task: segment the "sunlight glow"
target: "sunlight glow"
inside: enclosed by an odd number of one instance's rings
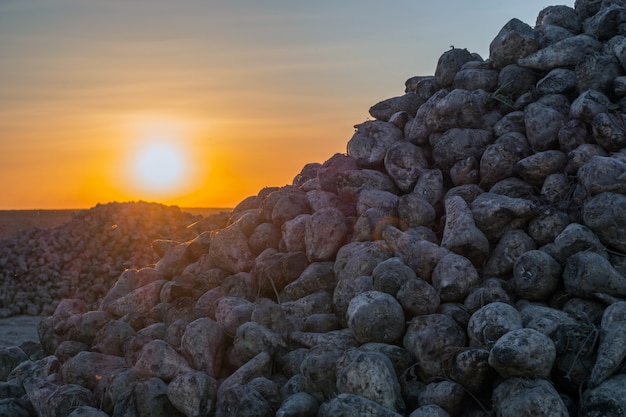
[[[190,123],[172,117],[153,115],[136,115],[129,117],[125,136],[128,138],[122,160],[123,169],[116,174],[120,190],[127,194],[133,199],[140,199],[164,201],[174,199],[190,193],[199,188],[207,173],[206,163],[194,137],[195,133]]]
[[[182,185],[187,173],[189,162],[177,144],[163,140],[159,140],[143,145],[143,149],[139,149],[139,154],[135,156],[133,179],[139,182],[142,186],[151,191],[161,192],[170,191]]]

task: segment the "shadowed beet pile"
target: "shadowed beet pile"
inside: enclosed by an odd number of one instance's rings
[[[369,109],[373,119],[358,125],[344,155],[336,154],[322,164],[307,164],[290,186],[264,189],[241,202],[233,211],[226,227],[205,231],[189,241],[159,240],[152,245],[161,257],[155,265],[123,272],[96,309],[90,311],[82,300],[66,299],[39,326],[41,346],[26,345],[0,351],[0,415],[23,416],[331,416],[585,416],[624,416],[626,408],[626,155],[626,1],[576,1],[576,7],[552,6],[540,11],[535,28],[513,18],[492,41],[488,61],[463,49],[449,49],[439,59],[435,75],[410,78],[404,95],[384,100]]]

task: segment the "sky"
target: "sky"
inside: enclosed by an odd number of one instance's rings
[[[378,101],[404,94],[404,82],[414,75],[433,75],[439,56],[453,45],[488,58],[489,44],[508,21],[514,17],[534,26],[538,13],[548,5],[563,4],[573,7],[573,0],[559,3],[535,0],[427,1],[319,0],[315,1],[275,0],[0,0],[0,209],[39,209],[86,208],[113,201],[153,201],[185,207],[231,207],[265,187],[288,185],[307,163],[324,162],[336,153],[345,153],[355,125],[369,119],[368,109]]]

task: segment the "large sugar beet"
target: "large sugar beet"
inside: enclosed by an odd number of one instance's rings
[[[447,315],[441,314],[431,314],[416,317],[411,320],[404,337],[403,344],[406,349],[413,353],[416,359],[417,363],[418,372],[421,378],[426,379],[437,376],[443,376],[444,357],[442,352],[451,352],[456,349],[463,347],[466,343],[465,331],[451,318]]]
[[[306,355],[300,365],[300,372],[303,377],[305,391],[312,395],[321,403],[337,394],[337,361],[341,358],[343,354],[342,350],[337,347],[330,345],[320,344],[310,349]]]
[[[283,249],[289,252],[294,252],[298,251],[302,252],[306,252],[306,239],[305,241],[306,226],[313,215],[307,214],[302,214],[283,223],[280,227],[280,233],[278,245],[275,247],[269,246],[263,247],[257,256],[267,249]]]
[[[618,417],[623,416],[626,409],[626,374],[619,374],[603,382],[603,383],[584,392],[582,399],[581,417]]]
[[[570,111],[570,116],[576,119],[582,120],[590,124],[597,114],[607,111],[610,100],[606,95],[599,91],[595,90],[587,90],[580,95],[572,104]]]
[[[472,91],[459,89],[455,89],[435,103],[432,110],[426,117],[426,125],[434,132],[444,132],[448,130],[467,129],[480,129],[482,124],[484,115],[494,101],[491,95],[483,90],[476,90]],[[484,138],[492,135],[488,132],[484,133],[474,132],[477,141],[481,142],[478,137]]]
[[[413,192],[413,193],[406,194],[399,198],[397,206],[398,216],[398,223],[402,229],[414,228],[422,226],[429,226],[436,218],[436,211],[427,199],[417,193]]]
[[[114,375],[127,367],[126,361],[120,357],[94,352],[83,351],[64,363],[60,371],[64,381],[67,383],[80,385],[92,390],[96,388],[101,378],[110,378]]]
[[[120,297],[110,301],[103,305],[104,310],[116,317],[121,317],[130,313],[144,315],[159,303],[161,289],[166,282],[165,280],[156,280],[138,288]]]
[[[373,285],[371,274],[375,267],[381,262],[391,257],[391,253],[377,243],[371,242],[352,242],[342,247],[338,252],[334,267],[335,276],[337,277],[337,284],[333,293],[333,303],[335,311],[342,324],[347,325],[346,312],[351,299],[358,294],[373,289]]]
[[[555,150],[546,150],[534,154],[522,159],[515,164],[514,170],[518,174],[527,182],[534,185],[541,185],[550,174],[561,172],[565,169],[567,162],[567,157],[565,153]]]
[[[602,44],[591,36],[584,34],[570,37],[564,39],[525,57],[518,60],[517,64],[523,67],[539,70],[550,70],[559,67],[568,67],[576,65],[584,61],[587,55],[600,51]]]
[[[595,195],[603,192],[626,193],[626,185],[624,181],[626,177],[626,162],[618,158],[606,156],[598,155],[592,157],[580,167],[577,173],[578,179],[589,195]]]
[[[467,49],[455,48],[454,47],[447,51],[446,51],[439,57],[435,71],[435,77],[438,84],[445,87],[450,86],[453,82],[456,75],[466,62],[475,60],[475,58]]]
[[[258,377],[269,375],[272,364],[271,357],[268,352],[262,352],[241,366],[222,381],[218,388],[216,399],[221,398],[224,393],[235,387],[243,385]]]
[[[547,253],[539,250],[531,250],[521,255],[517,260],[513,269],[516,293],[521,297],[530,300],[545,300],[555,291],[559,283],[562,269],[558,262]]]
[[[238,327],[233,342],[233,346],[234,362],[240,366],[247,362],[262,352],[268,352],[273,354],[281,349],[286,348],[286,344],[280,334],[258,323],[250,321]]]
[[[367,121],[357,126],[357,130],[348,143],[348,155],[354,158],[359,166],[369,168],[376,167],[382,165],[385,155],[392,144],[402,139],[403,135],[402,131],[392,124],[381,121]]]
[[[255,258],[250,249],[247,242],[247,237],[236,224],[226,229],[223,229],[213,237],[209,253],[211,258],[215,263],[218,266],[234,273],[248,271],[253,267]]]
[[[516,132],[509,132],[502,135],[492,144],[485,149],[480,160],[480,170],[481,184],[486,190],[500,180],[510,177],[514,174],[514,166],[520,160],[530,155],[530,149],[527,139],[522,133]]]
[[[167,384],[157,378],[153,378],[143,381],[139,381],[134,385],[132,395],[127,398],[128,404],[117,403],[123,407],[118,407],[123,410],[136,408],[139,415],[149,415],[157,417],[176,416],[181,414],[178,411],[169,400],[167,396]],[[119,411],[114,410],[114,414]]]
[[[556,238],[573,220],[570,215],[553,207],[547,207],[536,216],[528,221],[528,233],[538,245],[544,245],[554,241]],[[555,189],[559,195],[561,195],[568,192],[569,188],[557,183],[553,183]],[[556,198],[560,200],[560,196]]]
[[[272,223],[266,222],[258,225],[251,234],[248,240],[248,244],[253,254],[258,255],[265,249],[270,247],[277,249],[281,238],[281,229]]]
[[[359,343],[378,342],[391,343],[400,339],[404,333],[405,328],[404,321],[404,314],[401,306],[395,298],[388,294],[377,291],[366,291],[354,297],[350,302],[347,309],[346,315],[348,327],[354,334],[356,339]]]
[[[215,315],[216,320],[226,334],[230,336],[234,336],[237,329],[240,325],[250,320],[251,315],[254,308],[254,304],[246,299],[239,297],[230,297],[226,296],[219,299],[217,303],[217,307]]]
[[[353,394],[341,393],[329,401],[321,405],[317,417],[332,417],[336,416],[353,417],[367,416],[376,417],[401,417],[402,415],[369,399]]]
[[[284,400],[277,411],[275,416],[282,417],[294,417],[298,416],[307,417],[316,417],[319,407],[319,402],[311,395],[304,392],[298,392],[292,395],[291,395]]]
[[[397,205],[399,198],[396,194],[386,191],[374,189],[368,190],[367,188],[360,193],[356,202],[356,211],[357,215],[362,215],[368,210],[373,208],[377,209],[386,216],[393,217],[397,217]]]
[[[520,198],[535,202],[536,202],[538,198],[537,188],[518,177],[509,177],[497,182],[489,189],[489,193],[492,193],[505,196],[512,198]]]
[[[563,401],[556,390],[548,380],[541,379],[510,378],[501,383],[494,391],[492,398],[496,415],[500,417],[566,417],[570,415]]]
[[[502,336],[510,331],[522,328],[522,321],[519,312],[512,306],[508,304],[500,302],[493,302],[482,307],[472,314],[468,323],[467,330],[470,346],[491,349],[494,345]]]
[[[567,258],[563,273],[563,279],[566,291],[573,295],[579,296],[585,298],[594,298],[596,293],[601,293],[613,296],[622,297],[626,296],[626,278],[617,271],[605,257],[593,252],[579,252]]]
[[[506,333],[496,341],[491,349],[489,357],[489,364],[501,375],[505,377],[531,377],[548,378],[556,357],[556,350],[552,341],[545,335],[533,329],[523,328],[510,331]]]
[[[338,329],[322,333],[316,332],[306,332],[294,331],[289,334],[289,340],[300,345],[311,348],[321,345],[334,347],[343,350],[353,347],[357,347],[358,343],[349,329],[345,328]]]
[[[563,265],[568,257],[580,251],[590,251],[598,253],[607,258],[606,251],[599,238],[587,227],[581,224],[573,223],[567,226],[554,240],[554,241],[543,246],[542,250],[548,253],[560,263]]]
[[[418,277],[429,281],[433,270],[437,264],[446,254],[450,253],[449,249],[443,248],[421,236],[411,233],[411,230],[403,232],[394,227],[387,227],[383,232],[383,237],[393,251],[394,256],[398,257],[407,265],[413,269]]]
[[[356,241],[368,241],[380,239],[382,230],[383,230],[389,225],[397,226],[398,222],[397,217],[388,215],[378,208],[369,208],[360,215],[353,226],[353,230]]]
[[[479,129],[469,129],[451,128],[435,141],[433,148],[433,157],[440,168],[449,171],[456,162],[463,160],[469,157],[473,157],[479,160],[487,147],[493,140],[491,132]]]
[[[405,127],[405,136],[407,140],[416,145],[422,145],[426,143],[432,130],[426,123],[426,121],[430,114],[441,100],[450,92],[444,88],[431,95],[425,103],[419,108],[414,117]]]
[[[393,97],[382,101],[374,105],[369,109],[369,113],[375,118],[386,122],[390,120],[395,113],[400,112],[406,112],[413,115],[424,101],[421,97],[413,92],[408,92],[401,96]]]
[[[339,392],[357,395],[371,400],[385,407],[398,412],[404,412],[405,408],[404,400],[402,399],[400,385],[396,377],[393,366],[389,358],[381,353],[371,352],[363,352],[356,349],[349,349],[337,362],[337,388]]]
[[[192,370],[184,358],[170,346],[166,341],[156,339],[148,343],[142,348],[141,353],[134,367],[136,372],[139,377],[144,378],[156,377],[168,382],[178,375]]]
[[[267,249],[256,258],[252,275],[255,280],[260,294],[270,293],[274,293],[283,289],[287,285],[296,279],[305,269],[309,263],[304,252],[279,252],[273,249]]]
[[[383,354],[385,356],[391,361],[396,377],[400,380],[402,379],[405,372],[414,362],[414,358],[408,350],[396,345],[383,343],[369,343],[359,346],[359,350],[365,352],[371,352]]]
[[[465,200],[458,196],[453,196],[445,200],[446,220],[441,246],[467,258],[475,265],[482,266],[489,253],[489,242],[487,238],[480,229],[476,227],[472,213]]]
[[[414,271],[402,262],[400,258],[394,257],[386,260],[378,264],[374,269],[372,273],[373,284],[375,289],[392,295],[396,295],[400,288],[408,281],[416,279],[416,275]]]
[[[401,286],[396,295],[397,300],[399,301],[408,317],[419,315],[435,313],[438,309],[440,304],[440,300],[438,292],[434,289],[432,285],[425,281],[419,278],[415,278],[407,281]]]
[[[182,373],[168,384],[167,395],[171,403],[179,410],[187,416],[199,417],[208,414],[213,411],[215,405],[217,389],[217,381],[203,372],[197,371]]]
[[[300,298],[294,301],[282,302],[281,301],[280,308],[286,315],[294,317],[305,319],[305,325],[310,321],[322,320],[322,317],[315,317],[322,315],[330,315],[334,317],[333,323],[337,318],[332,314],[333,308],[333,298],[331,293],[324,291],[319,291]],[[289,322],[287,317],[283,317],[284,324],[283,328],[287,330],[291,327],[286,324]]]
[[[539,49],[539,36],[528,24],[524,23],[517,19],[512,19],[504,26],[492,41],[489,47],[490,54],[490,58],[493,62],[495,67],[501,69],[507,65],[516,63],[518,59],[535,52]]]
[[[536,87],[539,93],[544,94],[559,94],[566,93],[576,88],[576,72],[570,69],[556,68],[549,72],[545,77],[538,81]]]
[[[408,141],[398,141],[389,147],[384,159],[384,165],[387,171],[394,181],[400,191],[407,192],[413,190],[418,179],[423,170],[428,169],[428,162],[424,150]]]
[[[263,213],[266,221],[270,221],[277,226],[281,225],[285,222],[294,218],[302,214],[309,214],[310,210],[304,194],[301,190],[286,187],[272,194],[278,194],[274,205],[268,207]],[[254,227],[261,222],[260,218],[255,221]],[[242,230],[248,235],[253,233]]]
[[[444,194],[444,188],[443,184],[444,180],[442,171],[437,168],[429,170],[425,170],[419,178],[414,188],[413,192],[425,198],[433,207],[437,206]]]
[[[337,284],[337,280],[333,270],[334,262],[314,262],[308,265],[296,280],[293,281],[284,288],[285,293],[290,300],[295,300],[318,291],[327,291],[332,292]]]
[[[453,87],[456,88],[468,90],[476,90],[481,89],[487,91],[493,91],[496,89],[498,80],[498,71],[492,69],[491,65],[478,61],[473,61],[473,63],[463,67],[456,75],[454,80]],[[477,65],[474,67],[471,65],[473,64]]]
[[[622,127],[626,120],[625,116],[621,114],[604,113],[600,112],[594,117],[592,123],[593,135],[597,143],[603,147],[606,151],[617,151],[624,148],[626,145],[626,133]]]
[[[466,389],[475,394],[479,393],[488,389],[488,381],[492,380],[495,375],[494,369],[490,366],[488,362],[490,351],[486,349],[478,348],[466,348],[455,355],[448,373],[451,378],[460,384]]]
[[[339,197],[344,200],[352,201],[356,201],[361,191],[371,189],[395,192],[396,188],[394,181],[391,177],[380,171],[372,169],[357,169],[343,172],[337,175],[336,183]]]
[[[472,263],[466,258],[456,254],[452,253],[443,257],[437,264],[431,276],[433,286],[437,291],[442,302],[461,302],[467,295],[479,282],[479,275]]]
[[[462,403],[465,398],[465,391],[462,385],[452,381],[429,382],[418,394],[418,403],[423,406],[428,405],[436,405],[447,411],[451,415],[458,415],[463,407]]]
[[[538,212],[537,206],[528,200],[520,198],[514,198],[489,192],[479,195],[470,205],[475,221],[476,225],[486,236],[489,240],[498,240],[506,231],[518,228]]]
[[[324,162],[318,171],[318,176],[321,189],[336,194],[338,190],[337,185],[338,175],[344,172],[357,169],[357,163],[355,159],[347,155],[337,153]]]
[[[601,322],[600,331],[600,342],[597,357],[589,379],[589,386],[594,387],[598,385],[615,373],[622,364],[626,355],[626,302],[622,301],[613,304],[604,311]]]
[[[206,372],[210,376],[215,377],[219,376],[225,355],[225,338],[221,327],[214,321],[208,318],[200,318],[190,323],[182,337],[180,350],[183,356],[194,369]]]
[[[243,385],[238,385],[226,390],[218,397],[215,414],[216,417],[225,417],[233,415],[244,417],[270,417],[273,411],[271,406],[263,396],[258,391],[248,384]]]
[[[611,248],[622,253],[626,253],[626,195],[622,194],[610,193],[605,192],[599,194],[585,204],[583,214],[584,221],[587,226],[596,233],[602,242]]]
[[[518,258],[528,251],[536,249],[536,242],[522,230],[517,229],[508,231],[501,237],[484,267],[482,272],[487,276],[494,276],[498,277],[507,275],[512,272],[514,265]]]
[[[345,241],[348,233],[348,227],[345,220],[345,217],[340,210],[333,208],[326,208],[316,212],[311,216],[306,224],[304,239],[307,257],[311,262],[332,260],[335,256],[337,251]]]
[[[352,299],[356,296],[360,294],[374,289],[372,277],[368,275],[361,275],[354,277],[346,277],[339,280],[333,293],[333,308],[341,324],[345,327],[347,327],[347,310]]]
[[[496,278],[488,278],[482,282],[468,294],[463,304],[469,313],[472,314],[481,308],[489,304],[498,302],[508,304],[512,304],[514,300],[511,289],[506,281]]]
[[[376,266],[381,262],[391,257],[391,255],[387,248],[376,242],[351,242],[341,247],[337,254],[334,266],[335,275],[339,281],[344,278],[353,278],[363,275],[370,275]]]
[[[552,107],[539,102],[535,102],[526,107],[524,112],[525,120],[526,134],[530,148],[537,152],[549,150],[558,143],[558,132],[568,120],[566,116]]]

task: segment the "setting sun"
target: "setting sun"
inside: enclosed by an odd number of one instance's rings
[[[121,192],[133,199],[171,201],[193,193],[202,187],[208,176],[208,168],[206,147],[200,146],[197,137],[197,130],[193,123],[180,117],[161,115],[127,115],[125,119],[123,131],[121,137],[124,147],[113,165],[113,184]]]
[[[190,162],[182,150],[177,144],[166,140],[160,139],[153,142],[147,143],[143,145],[143,149],[138,149],[138,154],[133,157],[134,161],[133,174],[133,180],[137,182],[138,186],[150,191],[159,192],[170,192],[182,185],[186,177]]]

